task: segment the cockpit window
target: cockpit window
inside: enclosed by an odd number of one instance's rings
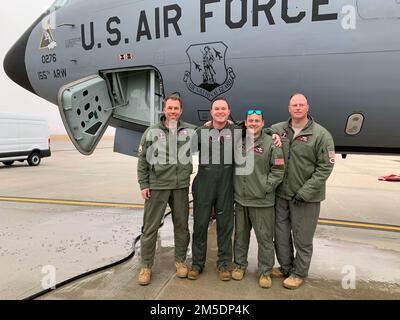
[[[56,0],[51,7],[51,9],[56,10],[57,10],[69,4],[70,2],[70,0]]]

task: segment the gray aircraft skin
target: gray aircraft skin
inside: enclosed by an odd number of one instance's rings
[[[10,50],[4,61],[4,68],[10,78],[31,92],[59,106],[61,116],[71,139],[79,151],[85,154],[91,154],[108,125],[117,127],[115,151],[134,155],[141,132],[158,118],[162,97],[177,91],[184,100],[183,120],[199,125],[208,119],[211,101],[221,94],[231,102],[233,120],[243,120],[246,108],[253,107],[264,110],[267,125],[287,120],[289,98],[293,92],[304,92],[309,98],[311,115],[332,133],[338,153],[400,153],[399,109],[400,57],[400,4],[394,0],[212,0],[161,0],[157,1],[121,0],[62,0],[57,2],[35,22]]]

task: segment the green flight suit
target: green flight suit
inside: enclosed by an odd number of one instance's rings
[[[190,150],[191,144],[190,140],[194,131],[194,126],[179,120],[178,129],[174,132],[165,127],[163,121],[148,128],[143,135],[139,148],[138,171],[138,181],[142,190],[150,187],[151,197],[145,203],[142,234],[141,239],[141,263],[143,267],[151,268],[154,262],[154,258],[158,231],[168,203],[171,209],[174,228],[175,252],[175,262],[182,262],[186,260],[187,249],[190,241],[190,235],[188,225],[189,207],[188,194],[192,167]]]
[[[313,250],[313,239],[319,216],[320,204],[325,198],[326,181],[333,170],[335,159],[334,142],[329,132],[309,117],[309,121],[296,138],[294,138],[294,131],[291,126],[291,118],[286,122],[276,124],[271,127],[272,131],[279,134],[282,140],[286,166],[284,181],[277,189],[275,237],[275,245],[277,257],[283,272],[287,275],[291,274],[303,278],[307,277]],[[305,202],[296,204],[292,199],[297,193]],[[296,250],[296,256],[294,256],[293,243]]]
[[[248,253],[251,229],[254,229],[258,245],[258,268],[260,275],[270,275],[274,262],[275,253],[273,240],[274,236],[275,212],[274,206],[275,202],[275,189],[282,181],[284,174],[284,159],[282,149],[275,147],[271,137],[265,133],[261,133],[263,134],[255,141],[253,146],[247,148],[245,138],[243,141],[242,148],[246,162],[240,165],[236,164],[234,179],[235,221],[234,254],[234,261],[237,266],[245,270],[248,265]],[[246,167],[251,172],[239,172],[238,169]]]
[[[233,176],[234,146],[241,141],[241,129],[234,125],[227,124],[223,130],[217,130],[212,127],[200,127],[196,132],[197,142],[192,151],[199,150],[199,169],[192,186],[193,200],[193,216],[194,220],[193,229],[192,254],[192,267],[201,272],[204,268],[206,259],[208,227],[210,218],[211,207],[215,207],[216,214],[217,228],[218,257],[217,264],[219,270],[227,268],[232,261],[232,237],[234,221],[233,206],[234,202],[233,197]]]

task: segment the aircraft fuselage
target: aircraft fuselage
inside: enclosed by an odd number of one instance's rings
[[[311,115],[332,133],[339,152],[400,153],[400,135],[397,129],[397,121],[399,114],[398,84],[400,79],[399,5],[386,0],[381,2],[349,0],[277,1],[256,0],[138,1],[70,1],[47,18],[38,22],[30,30],[26,46],[25,62],[27,77],[34,93],[57,105],[60,88],[67,84],[91,75],[147,68],[154,70],[161,76],[163,95],[178,91],[184,100],[184,119],[193,123],[204,123],[212,100],[219,95],[225,96],[232,105],[232,117],[236,120],[244,118],[244,111],[250,106],[265,110],[267,125],[286,120],[288,116],[287,107],[290,94],[302,91],[309,97]],[[110,124],[118,127],[121,123],[112,118]]]

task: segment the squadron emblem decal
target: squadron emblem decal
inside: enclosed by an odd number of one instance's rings
[[[186,52],[190,62],[190,71],[185,71],[184,81],[189,91],[202,96],[211,101],[215,98],[231,89],[234,83],[235,74],[232,68],[227,68],[225,62],[225,58],[228,47],[223,42],[213,42],[215,43],[210,43],[191,45]]]
[[[39,48],[42,49],[47,49],[51,50],[57,47],[57,43],[52,33],[52,29],[51,25],[50,20],[43,20],[42,25],[43,29],[43,33],[42,34]]]

